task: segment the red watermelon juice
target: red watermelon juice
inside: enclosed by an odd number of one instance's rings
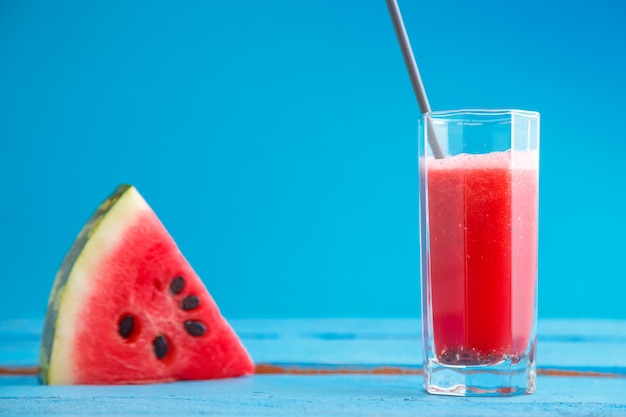
[[[515,161],[511,161],[511,151],[475,155],[463,154],[427,162],[428,252],[428,294],[434,355],[440,364],[466,366],[495,364],[507,360],[515,363],[530,350],[534,323],[537,262],[538,173],[536,159],[538,154],[531,152],[515,153]]]

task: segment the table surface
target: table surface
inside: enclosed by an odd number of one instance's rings
[[[626,416],[626,321],[608,320],[540,320],[538,328],[538,381],[536,394],[504,398],[470,398],[433,396],[423,392],[420,372],[421,352],[420,321],[413,319],[300,319],[256,320],[231,320],[232,324],[256,362],[258,371],[254,376],[224,380],[186,382],[133,386],[41,386],[33,374],[7,375],[7,370],[32,370],[37,364],[42,321],[20,320],[0,322],[0,367],[4,367],[4,375],[0,376],[0,415],[238,415],[242,416],[293,415],[320,416],[325,415],[360,416],[377,415],[400,416],[432,415],[439,416],[516,416],[550,416],[561,415],[584,416]]]

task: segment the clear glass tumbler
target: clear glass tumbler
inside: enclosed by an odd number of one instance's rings
[[[536,378],[535,354],[536,344],[538,240],[539,113],[519,110],[459,110],[427,113],[419,123],[419,161],[422,315],[424,343],[424,387],[428,393],[465,396],[500,396],[535,392]]]

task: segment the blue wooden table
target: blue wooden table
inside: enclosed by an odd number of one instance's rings
[[[538,365],[538,385],[536,394],[509,398],[467,398],[432,396],[422,391],[420,325],[419,320],[371,319],[295,319],[291,320],[235,320],[231,322],[258,365],[258,373],[250,377],[222,380],[134,386],[41,386],[31,371],[37,366],[41,322],[25,320],[0,322],[0,367],[4,367],[5,375],[0,376],[0,415],[225,415],[255,416],[296,415],[316,416],[327,415],[358,416],[378,415],[401,416],[433,415],[440,416],[557,416],[626,416],[626,321],[544,320],[539,322]],[[26,371],[20,375],[6,375],[7,369]]]

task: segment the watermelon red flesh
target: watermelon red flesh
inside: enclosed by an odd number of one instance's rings
[[[116,229],[104,220],[99,223],[84,247],[85,256],[99,253],[98,260],[75,262],[76,271],[72,271],[65,286],[73,286],[63,302],[77,304],[70,308],[59,310],[46,382],[65,384],[106,384],[162,382],[180,380],[224,378],[250,374],[254,372],[254,364],[234,332],[220,313],[216,304],[153,211],[145,204],[130,204],[117,219],[125,224],[110,233],[105,231]],[[133,330],[122,337],[120,322],[129,315],[133,317]],[[190,296],[198,297],[199,303],[197,307],[187,310],[182,308],[183,299]],[[192,321],[205,329],[201,335],[192,335],[185,327],[185,323]],[[157,355],[154,342],[161,335],[167,343],[166,353]],[[183,277],[185,285],[177,295],[169,287],[176,277]]]
[[[98,275],[94,276],[94,290],[86,302],[85,312],[77,330],[74,350],[79,352],[75,365],[79,383],[89,383],[93,377],[105,382],[181,379],[199,379],[234,376],[241,372],[241,362],[247,365],[250,360],[239,352],[239,357],[231,355],[240,350],[238,340],[233,337],[232,330],[220,316],[216,306],[198,277],[176,248],[173,242],[162,228],[155,227],[156,218],[143,213],[132,228],[127,231],[123,241],[102,263]],[[119,335],[119,321],[128,314],[134,317],[133,334],[126,340]],[[154,351],[153,340],[163,334],[169,347],[163,359],[157,359]],[[202,336],[192,336],[185,329],[184,324],[188,319],[205,324],[206,330]],[[196,295],[200,300],[199,306],[189,312],[181,308],[182,300],[189,295]],[[181,293],[174,295],[169,288],[173,278],[184,277],[186,283]]]

